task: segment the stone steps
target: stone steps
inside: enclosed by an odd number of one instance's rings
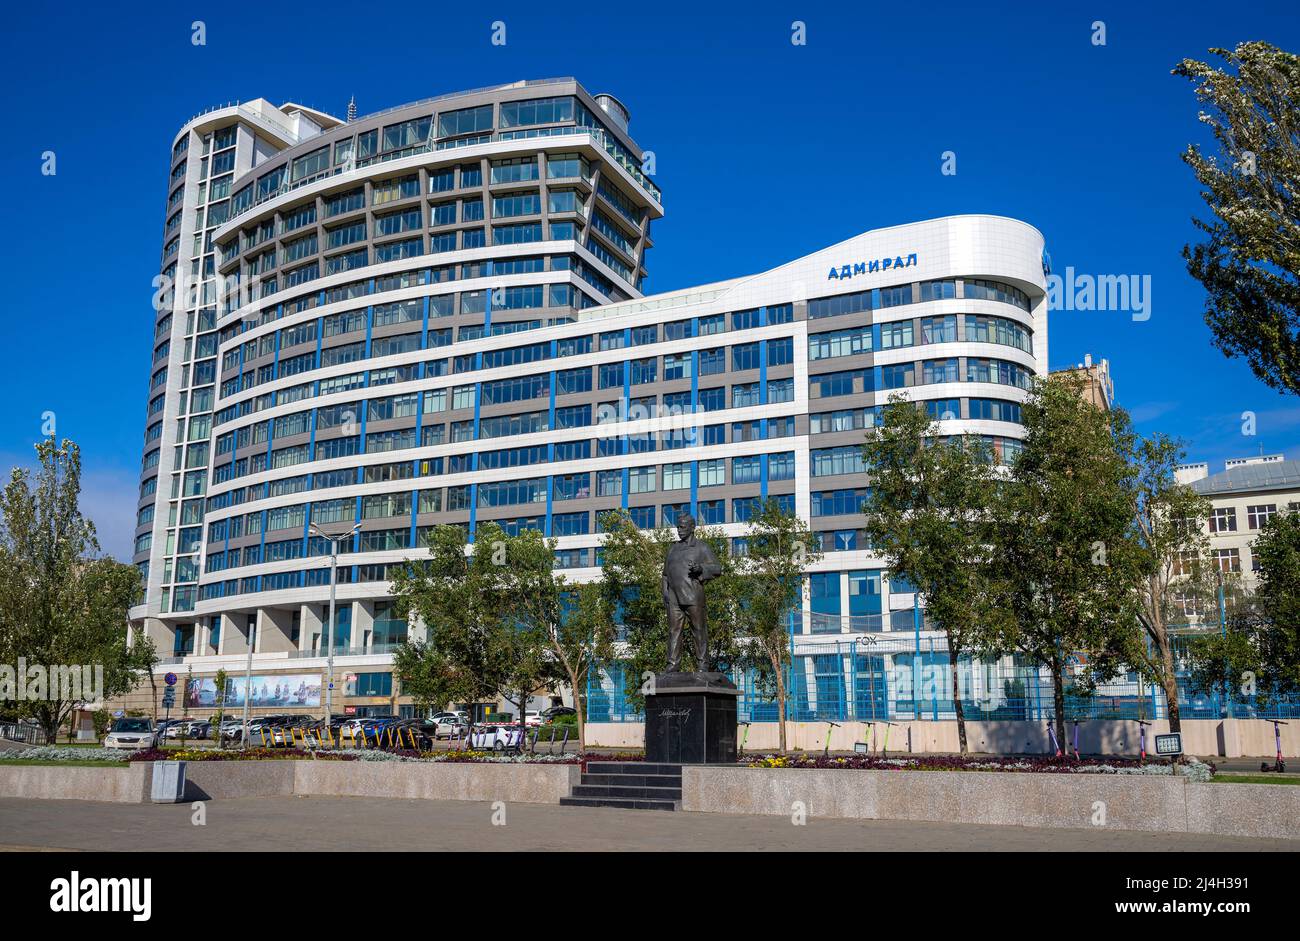
[[[559,805],[568,806],[603,807],[627,809],[673,811],[680,809],[680,801],[626,798],[592,797],[572,797],[560,797]]]
[[[559,799],[562,806],[582,806],[674,811],[680,809],[682,793],[681,766],[657,763],[633,762],[589,762],[579,784],[573,786],[571,795]]]

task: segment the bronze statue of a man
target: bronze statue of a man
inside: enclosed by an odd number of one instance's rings
[[[721,574],[721,566],[708,545],[695,538],[696,521],[689,513],[678,514],[676,525],[679,540],[669,548],[662,573],[662,592],[667,612],[669,632],[667,658],[667,673],[680,672],[682,649],[682,632],[685,622],[689,618],[694,638],[698,670],[707,673],[710,668],[704,584]]]

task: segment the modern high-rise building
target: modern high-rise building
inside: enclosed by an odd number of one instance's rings
[[[510,532],[535,527],[557,541],[557,564],[576,580],[598,576],[599,514],[621,508],[646,529],[670,522],[682,508],[739,541],[760,501],[773,496],[809,521],[827,551],[809,574],[810,595],[796,627],[795,647],[861,642],[921,630],[910,586],[890,583],[861,534],[860,502],[868,485],[858,446],[890,394],[922,399],[944,433],[982,435],[1003,458],[1019,447],[1021,401],[1048,361],[1043,236],[1026,223],[994,216],[959,216],[873,230],[766,272],[643,297],[651,222],[664,212],[620,102],[562,79],[508,85],[430,99],[346,122],[293,104],[254,103],[217,109],[189,121],[175,141],[163,256],[164,275],[181,285],[157,313],[135,559],[146,576],[146,601],[132,611],[132,630],[148,632],[169,664],[185,663],[197,678],[244,667],[250,636],[263,702],[283,705],[322,677],[329,591],[328,543],[309,531],[359,529],[339,555],[335,655],[343,707],[390,712],[405,705],[392,684],[390,650],[420,628],[393,615],[388,570],[417,555],[432,526],[498,523]],[[819,689],[823,674],[861,669],[852,657],[824,663],[808,655],[808,682]]]

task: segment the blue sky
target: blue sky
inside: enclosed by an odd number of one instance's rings
[[[1278,452],[1300,458],[1300,401],[1273,392],[1211,346],[1200,287],[1186,273],[1180,253],[1203,206],[1180,151],[1202,137],[1190,84],[1169,74],[1179,59],[1258,38],[1300,52],[1300,18],[1288,3],[819,4],[800,2],[721,5],[567,5],[572,16],[545,18],[545,4],[357,5],[311,8],[141,4],[128,13],[98,7],[18,5],[10,10],[0,50],[4,70],[6,145],[0,153],[7,220],[0,228],[4,409],[0,416],[0,468],[28,462],[46,410],[56,414],[58,432],[83,446],[86,503],[107,550],[126,558],[134,512],[153,318],[150,301],[161,242],[170,144],[180,125],[201,109],[235,99],[295,100],[341,115],[353,94],[362,114],[423,97],[523,78],[575,75],[591,92],[611,91],[629,106],[636,141],[654,152],[667,215],[655,228],[647,290],[659,291],[760,271],[869,229],[955,213],[986,212],[1023,218],[1044,232],[1056,270],[1151,276],[1152,316],[1138,323],[1125,313],[1058,312],[1048,328],[1053,369],[1092,356],[1109,358],[1119,399],[1146,433],[1162,430],[1186,440],[1189,461]],[[206,23],[207,46],[190,44],[193,20]],[[41,175],[41,153],[57,154],[57,175]],[[789,41],[795,20],[806,23],[807,46]],[[939,172],[944,151],[956,153],[956,176]],[[506,24],[506,45],[489,42],[495,19]],[[1106,46],[1092,45],[1092,23],[1105,22]],[[1242,412],[1257,417],[1257,435],[1242,435]]]

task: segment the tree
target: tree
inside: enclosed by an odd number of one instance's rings
[[[522,727],[528,696],[559,677],[555,661],[548,656],[548,640],[538,624],[522,616],[522,584],[513,565],[529,554],[525,543],[539,536],[535,533],[509,537],[495,522],[479,525],[474,543],[468,543],[463,528],[439,525],[432,531],[429,559],[412,561],[395,573],[392,586],[397,606],[409,617],[416,615],[428,631],[424,641],[408,641],[394,650],[394,669],[404,690],[423,707],[440,706],[453,701],[471,702],[501,698],[519,704],[519,721]]]
[[[154,669],[160,661],[153,639],[143,632],[139,632],[134,635],[131,645],[131,656],[137,676],[143,674],[150,684],[151,690],[151,716],[157,724],[158,696]]]
[[[35,473],[16,467],[0,496],[0,662],[15,663],[19,657],[46,668],[102,668],[103,685],[98,698],[108,699],[132,689],[138,666],[126,642],[129,606],[138,595],[140,580],[137,569],[101,555],[93,523],[82,515],[79,505],[81,470],[79,448],[69,440],[58,443],[52,437],[35,445],[39,466]],[[43,728],[50,742],[73,709],[91,696],[80,697],[65,684],[50,682],[41,701],[19,703]]]
[[[991,511],[998,479],[987,447],[977,440],[958,437],[945,441],[923,408],[896,393],[883,410],[881,425],[869,433],[862,452],[872,480],[863,508],[869,542],[888,563],[889,577],[906,579],[924,596],[927,615],[946,635],[954,705],[962,754],[968,751],[964,711],[959,685],[958,658],[964,653],[982,645],[982,638],[991,636],[998,613],[996,584],[991,557]]]
[[[1260,566],[1257,588],[1251,606],[1240,606],[1227,621],[1226,630],[1198,636],[1191,644],[1191,686],[1203,691],[1240,689],[1248,694],[1255,693],[1261,703],[1277,702],[1284,697],[1300,694],[1300,512],[1294,509],[1269,519],[1257,537],[1252,550]]]
[[[1088,696],[1098,682],[1118,674],[1135,618],[1135,597],[1125,590],[1122,567],[1108,565],[1108,555],[1122,545],[1131,526],[1130,471],[1115,441],[1111,414],[1084,400],[1082,379],[1070,373],[1037,379],[1022,408],[1025,436],[1008,478],[998,487],[993,509],[994,564],[1004,577],[996,583],[997,602],[1006,612],[991,643],[996,652],[1018,651],[1049,668],[1053,682],[1057,743],[1065,742],[1065,673],[1068,659],[1081,653],[1088,664],[1073,678],[1074,693]]]
[[[666,554],[675,537],[669,528],[642,532],[624,511],[612,511],[601,516],[600,523],[606,537],[602,550],[601,593],[614,622],[622,626],[622,640],[619,655],[626,661],[625,690],[627,701],[637,707],[643,705],[643,678],[662,671],[666,665],[668,628],[661,579]],[[740,655],[736,625],[742,620],[745,589],[726,537],[719,529],[698,529],[695,536],[710,547],[723,569],[720,575],[709,582],[706,589],[708,612],[710,657],[723,673]],[[697,670],[698,652],[691,650],[688,637],[682,669]]]
[[[507,543],[505,555],[509,576],[513,583],[511,592],[518,600],[513,614],[528,636],[544,637],[545,658],[559,667],[559,673],[572,689],[577,718],[577,731],[580,750],[585,750],[585,707],[588,678],[592,666],[610,658],[613,651],[613,624],[603,591],[597,583],[574,585],[555,572],[555,540],[545,540],[536,530],[526,530]],[[520,705],[521,722],[524,707]]]
[[[791,660],[791,613],[801,607],[806,587],[805,570],[821,558],[821,549],[816,537],[796,514],[784,512],[776,500],[769,498],[750,521],[745,536],[747,550],[739,565],[743,594],[738,608],[743,632],[743,663],[755,670],[758,689],[774,693],[778,706],[779,750],[786,752],[787,676]]]
[[[1193,59],[1184,59],[1172,72],[1195,83],[1201,122],[1209,126],[1221,152],[1207,157],[1195,143],[1181,157],[1195,172],[1203,197],[1216,218],[1192,220],[1208,237],[1204,243],[1183,248],[1189,273],[1204,285],[1207,295],[1205,318],[1217,346],[1229,357],[1244,356],[1257,377],[1275,389],[1300,395],[1300,208],[1295,181],[1300,178],[1300,58],[1263,42],[1246,42],[1231,50],[1209,50],[1236,70],[1235,74]]]
[[[228,672],[223,668],[218,670],[214,677],[215,691],[214,705],[215,711],[212,721],[211,733],[216,739],[219,747],[224,747],[224,740],[220,734],[220,729],[223,719],[228,692],[229,678]]]
[[[1111,415],[1116,438],[1132,471],[1128,487],[1132,525],[1128,538],[1111,549],[1107,561],[1133,596],[1136,630],[1129,635],[1124,650],[1125,660],[1165,692],[1171,731],[1180,731],[1180,701],[1170,626],[1183,618],[1183,610],[1209,611],[1215,592],[1214,568],[1209,557],[1208,539],[1199,522],[1209,514],[1209,501],[1176,480],[1175,471],[1185,456],[1180,445],[1161,433],[1147,439],[1133,433],[1126,414],[1119,410]]]

